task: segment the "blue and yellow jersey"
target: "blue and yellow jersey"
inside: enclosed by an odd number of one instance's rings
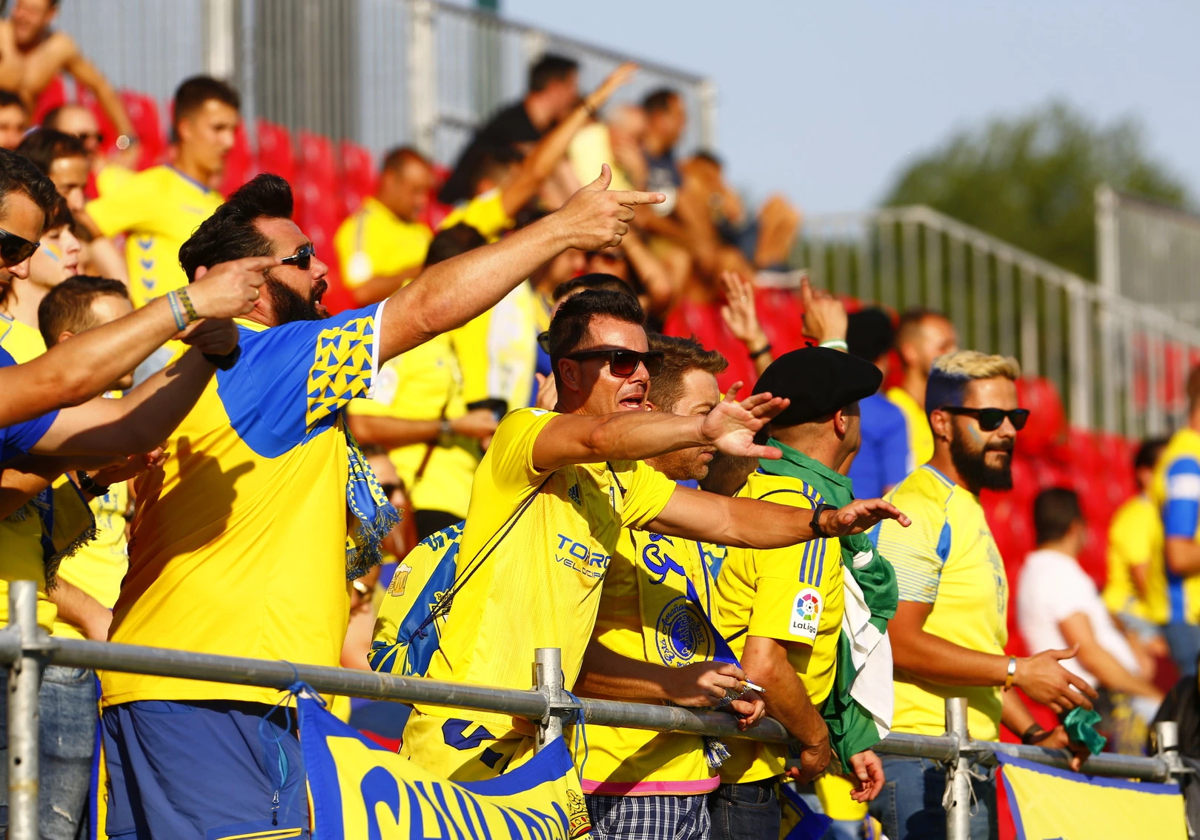
[[[45,353],[47,348],[39,330],[13,318],[0,314],[0,347],[7,351],[17,364],[23,364]]]
[[[533,443],[557,413],[526,408],[505,417],[475,475],[469,512],[457,560],[458,578],[465,579],[455,595],[440,642],[427,674],[431,678],[527,690],[536,647],[560,647],[565,686],[570,689],[577,679],[597,615],[601,585],[624,527],[639,527],[653,520],[667,504],[676,485],[642,462],[572,465],[548,473],[533,466]],[[471,713],[472,719],[487,724],[496,737],[518,725],[510,715]],[[442,717],[462,717],[463,711],[417,704],[417,711]],[[420,758],[423,749],[406,735],[405,749]]]
[[[933,605],[923,630],[967,649],[1003,656],[1006,642],[1008,590],[1005,568],[977,496],[959,486],[933,467],[926,464],[904,480],[886,498],[911,518],[913,524],[905,529],[893,520],[885,520],[870,533],[874,544],[895,568],[900,600]],[[903,672],[896,672],[893,731],[937,735],[945,732],[945,698],[957,696],[968,697],[968,726],[972,738],[994,741],[998,736],[1002,703],[1000,687],[970,687],[935,684]]]
[[[1175,538],[1200,540],[1200,433],[1186,426],[1176,432],[1170,439],[1159,460],[1150,488],[1150,499],[1160,513],[1164,540]],[[1167,587],[1167,623],[1200,623],[1200,575],[1185,579],[1164,568]]]
[[[130,566],[114,611],[112,641],[337,667],[347,626],[349,606],[346,556],[348,451],[341,410],[352,399],[369,393],[377,371],[380,304],[318,321],[295,322],[272,328],[239,320],[241,357],[229,371],[219,371],[165,446],[171,454],[162,470],[140,476],[137,486],[138,505],[130,548]],[[277,690],[108,672],[103,675],[105,705],[144,700],[233,700],[274,703],[280,698]]]
[[[187,285],[187,279],[179,263],[179,249],[200,225],[224,202],[220,193],[194,180],[167,164],[148,169],[130,177],[87,205],[87,211],[106,238],[127,233],[126,249],[131,300],[137,308],[155,298]]]
[[[900,409],[905,418],[909,440],[908,456],[910,460],[906,468],[909,473],[928,462],[933,457],[934,447],[932,431],[923,405],[919,405],[916,400],[901,387],[897,386],[886,391],[886,398]]]
[[[1169,610],[1165,561],[1163,554],[1163,524],[1157,507],[1147,495],[1139,494],[1127,500],[1114,514],[1108,530],[1107,581],[1102,596],[1109,611],[1115,614],[1127,613],[1155,624],[1165,624],[1169,619]],[[1133,580],[1133,570],[1140,567],[1145,569],[1147,587],[1143,595],[1138,593]]]
[[[788,658],[814,706],[820,709],[832,690],[836,674],[837,650],[844,609],[844,588],[840,540],[835,538],[813,540],[788,547],[766,550],[730,548],[717,582],[719,629],[728,640],[734,653],[741,659],[748,635],[768,638],[784,644]],[[720,768],[721,781],[728,784],[758,781],[782,775],[788,748],[732,738],[728,745],[731,755]],[[824,500],[811,485],[792,477],[772,475],[755,471],[737,495],[808,510]],[[747,679],[754,681],[755,676],[748,672]]]
[[[375,277],[393,276],[405,270],[423,265],[433,234],[425,224],[404,222],[376,198],[368,196],[354,213],[343,221],[335,234],[334,243],[343,282],[348,289],[357,288]]]
[[[351,414],[381,416],[417,421],[435,421],[442,418],[455,419],[466,414],[462,375],[452,341],[448,335],[441,335],[386,362],[379,371],[372,398],[352,401],[348,409]],[[469,505],[472,482],[482,454],[479,440],[456,434],[448,441],[414,444],[390,450],[389,457],[407,488],[414,507],[418,510],[439,510],[465,519]],[[426,466],[419,480],[416,475],[423,462]]]

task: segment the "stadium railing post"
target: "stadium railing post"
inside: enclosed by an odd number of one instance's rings
[[[9,587],[9,626],[18,628],[21,650],[9,666],[7,699],[8,755],[8,837],[12,840],[36,840],[38,836],[39,754],[38,736],[39,722],[38,700],[41,675],[41,652],[47,648],[48,638],[37,622],[37,584],[31,581],[12,581]]]
[[[555,706],[560,706],[566,698],[561,667],[561,650],[557,648],[536,648],[535,653],[535,677],[537,690],[547,697],[548,703],[546,715],[538,722],[535,749],[539,752],[556,738],[562,738],[563,723]]]
[[[970,764],[972,760],[971,753],[963,749],[969,745],[967,722],[968,699],[961,697],[953,697],[945,700],[947,734],[956,740],[955,757],[948,765],[948,788],[950,796],[946,806],[946,840],[970,840],[970,813],[971,785]]]
[[[1175,721],[1160,721],[1155,724],[1155,744],[1158,757],[1164,761],[1168,770],[1168,781],[1179,782],[1179,776],[1189,771],[1184,765],[1179,753],[1179,724]]]

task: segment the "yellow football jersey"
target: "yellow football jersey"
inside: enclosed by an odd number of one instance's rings
[[[475,477],[467,523],[457,560],[458,578],[466,580],[455,594],[440,645],[427,672],[430,678],[522,689],[530,688],[535,648],[560,647],[565,686],[570,689],[576,681],[597,614],[601,584],[623,527],[639,527],[653,520],[666,505],[677,486],[644,463],[622,462],[567,466],[551,472],[537,470],[533,463],[533,445],[544,427],[557,416],[554,412],[526,409],[511,413],[500,425]],[[529,731],[527,723],[502,714],[468,713],[472,719],[488,725],[492,737],[499,737],[519,726]],[[425,765],[424,744],[405,735],[404,751]],[[418,705],[417,710],[444,718],[464,716],[461,710]]]
[[[458,418],[466,414],[462,376],[450,336],[442,335],[385,363],[378,374],[372,399],[353,400],[348,409],[352,414],[384,416],[421,421]],[[445,447],[440,440],[432,444],[420,443],[390,450],[389,456],[400,478],[404,481],[416,509],[445,511],[461,518],[466,517],[474,474],[483,454],[478,439],[455,435]],[[415,475],[428,454],[428,460],[420,480]]]
[[[95,517],[97,535],[95,539],[81,547],[73,556],[64,559],[59,567],[58,577],[72,584],[110,609],[115,605],[128,565],[126,526],[130,500],[127,482],[120,482],[110,486],[107,494],[92,499],[89,505]],[[54,623],[52,635],[80,639],[86,638],[82,629],[60,617]]]
[[[1150,501],[1160,513],[1164,539],[1178,538],[1200,540],[1200,433],[1186,426],[1172,435],[1157,464],[1149,490]],[[1183,578],[1166,569],[1164,561],[1168,623],[1200,623],[1200,575]]]
[[[1007,637],[1008,586],[1004,566],[978,498],[931,466],[922,466],[893,489],[887,499],[911,518],[912,526],[903,528],[893,520],[886,520],[870,533],[879,551],[890,560],[895,569],[900,600],[934,605],[923,630],[967,649],[1003,656]],[[968,700],[968,728],[973,739],[994,740],[998,737],[1002,703],[1001,688],[989,686],[972,687],[940,685],[897,671],[893,731],[923,734],[945,733],[945,698],[965,695]]]
[[[628,658],[673,667],[681,667],[712,658],[716,650],[710,622],[693,611],[703,608],[710,616],[714,614],[714,584],[695,541],[623,529],[606,574],[592,641]],[[582,778],[584,793],[606,795],[696,795],[716,789],[719,779],[707,763],[702,736],[596,725],[587,725],[588,752]],[[690,603],[687,593],[689,580],[701,604]],[[647,646],[653,638],[653,656],[647,655]]]
[[[1158,510],[1148,496],[1140,494],[1127,500],[1114,514],[1108,530],[1107,580],[1103,595],[1106,606],[1113,613],[1128,613],[1156,624],[1165,624],[1169,618],[1166,572],[1163,551],[1163,526]],[[1132,569],[1143,565],[1146,570],[1146,589],[1144,597],[1138,594],[1133,584]]]
[[[494,188],[456,206],[443,220],[439,226],[440,231],[458,224],[465,224],[477,230],[490,242],[498,240],[501,234],[515,225],[515,220],[505,212],[500,188]]]
[[[376,198],[367,196],[358,210],[342,222],[335,235],[334,242],[343,282],[347,288],[352,289],[362,285],[374,277],[390,276],[423,264],[434,233],[424,224],[404,222]]]
[[[114,611],[112,641],[211,653],[332,666],[338,666],[349,615],[346,549],[348,457],[341,410],[348,401],[370,392],[378,353],[380,304],[318,321],[301,321],[271,328],[239,321],[241,358],[230,370],[218,372],[165,447],[171,454],[162,470],[140,476],[128,572]],[[233,700],[274,703],[281,698],[277,690],[113,672],[102,674],[105,705],[142,700]]]
[[[836,539],[819,539],[784,548],[761,550],[730,548],[717,582],[719,628],[740,660],[749,634],[785,643],[789,659],[815,707],[820,708],[833,689],[844,604],[843,575],[840,542]],[[759,781],[783,774],[788,748],[732,738],[727,745],[732,756],[719,768],[723,784]],[[759,499],[787,506],[810,509],[824,500],[814,488],[796,478],[753,472],[737,497]],[[753,681],[755,676],[748,672],[747,679]]]
[[[187,279],[179,263],[179,249],[192,234],[223,202],[221,194],[183,174],[170,165],[161,165],[145,170],[130,177],[87,205],[87,211],[106,238],[127,233],[126,249],[131,300],[136,308],[155,298],[187,285]]]
[[[39,330],[24,323],[0,313],[0,346],[8,352],[18,364],[23,364],[45,353],[47,348]]]
[[[932,458],[934,450],[933,436],[924,407],[920,405],[902,388],[897,386],[887,390],[886,397],[901,410],[905,418],[908,430],[909,442],[909,455],[912,460],[908,467],[909,473],[926,463]]]

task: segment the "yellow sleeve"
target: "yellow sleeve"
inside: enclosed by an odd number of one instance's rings
[[[161,203],[155,200],[144,177],[133,177],[116,187],[110,192],[88,203],[86,209],[104,236],[109,238],[134,230],[144,231],[152,229],[156,211],[161,211]]]
[[[346,218],[339,227],[333,240],[343,283],[349,290],[362,285],[374,276],[374,263],[365,246],[368,221],[365,209],[361,208],[356,212]]]
[[[885,520],[869,534],[879,552],[890,561],[895,569],[900,600],[931,604],[935,602],[942,569],[952,548],[952,533],[943,507],[933,500],[920,494],[896,494],[889,500],[910,517],[912,524],[906,529],[893,520]]]
[[[662,512],[677,487],[675,483],[644,462],[635,462],[632,469],[624,474],[628,476],[629,484],[623,501],[622,514],[623,522],[627,527],[639,528],[653,520]]]
[[[514,220],[504,211],[501,192],[498,187],[472,199],[464,205],[452,211],[442,222],[439,229],[446,229],[460,223],[473,227],[489,240],[495,240],[503,232],[514,225]]]
[[[533,463],[532,452],[537,439],[544,427],[558,415],[554,412],[537,409],[522,409],[507,415],[497,428],[485,460],[490,463],[490,474],[495,487],[502,493],[515,497],[538,485],[548,473],[536,469]]]

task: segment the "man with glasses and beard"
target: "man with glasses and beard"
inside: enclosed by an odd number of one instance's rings
[[[968,700],[968,726],[971,738],[997,741],[1001,722],[1027,744],[1053,748],[1070,746],[1063,727],[1043,731],[1011,687],[1018,686],[1031,698],[1062,713],[1080,704],[1090,709],[1094,689],[1059,663],[1074,656],[1074,650],[1045,651],[1024,659],[1006,655],[1008,590],[1003,563],[978,499],[981,489],[1006,491],[1012,488],[1011,459],[1017,432],[1024,427],[1030,411],[1018,407],[1015,381],[1021,373],[1015,359],[962,350],[936,359],[929,377],[924,405],[934,442],[933,458],[898,485],[887,498],[912,516],[913,527],[901,530],[885,519],[872,534],[878,548],[895,566],[900,602],[889,628],[896,671],[893,731],[931,735],[945,732],[945,698],[965,695]],[[945,812],[941,805],[946,776],[941,765],[927,759],[885,756],[883,762],[888,784],[870,808],[890,839],[945,837]],[[991,770],[986,779],[971,781],[979,804],[971,819],[971,837],[997,837],[995,775]]]

